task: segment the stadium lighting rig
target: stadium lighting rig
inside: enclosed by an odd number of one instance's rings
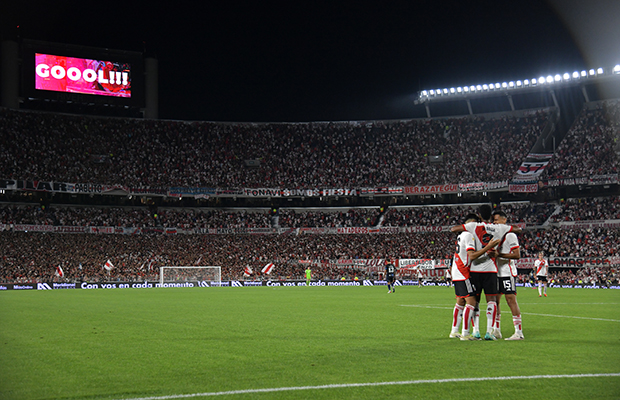
[[[489,83],[446,88],[429,89],[420,91],[414,103],[419,104],[430,102],[434,100],[453,100],[482,96],[517,93],[532,90],[550,89],[558,87],[590,83],[616,77],[620,78],[620,64],[610,68],[604,68],[600,67],[595,69],[584,70],[537,77],[529,79]]]

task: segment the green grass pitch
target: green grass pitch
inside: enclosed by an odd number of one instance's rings
[[[454,299],[452,287],[398,287],[395,294],[388,294],[385,287],[250,287],[242,288],[170,288],[162,289],[15,291],[0,293],[0,399],[103,399],[180,398],[175,396],[203,394],[191,398],[262,399],[459,399],[469,398],[536,399],[620,399],[620,290],[549,289],[549,297],[538,298],[538,290],[519,288],[518,297],[523,316],[524,341],[466,342],[448,338]],[[502,302],[504,337],[514,332],[508,306]],[[554,377],[531,379],[487,380],[492,377],[581,375],[585,377]],[[484,331],[486,323],[483,313],[481,323]],[[616,374],[611,376],[590,376],[594,374]],[[374,383],[378,385],[346,386]],[[255,390],[289,388],[285,390]],[[450,382],[440,380],[464,379]],[[331,385],[323,388],[304,388]]]

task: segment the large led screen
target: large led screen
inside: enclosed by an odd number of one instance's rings
[[[126,63],[78,58],[35,53],[35,89],[53,91],[88,94],[127,98],[131,97],[131,65]]]

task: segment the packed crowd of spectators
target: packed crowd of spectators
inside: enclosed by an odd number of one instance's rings
[[[383,222],[383,226],[451,226],[463,223],[463,217],[469,213],[477,213],[477,206],[424,206],[422,207],[407,207],[391,208],[387,211]],[[503,203],[496,208],[507,214],[509,223],[524,223],[531,226],[541,225],[548,220],[555,209],[557,205],[546,203],[526,203]]]
[[[0,206],[0,223],[8,225],[23,224],[67,226],[84,226],[142,228],[153,227],[191,229],[212,228],[249,228],[290,227],[294,228],[305,227],[361,227],[374,226],[379,223],[379,208],[351,208],[343,210],[325,210],[281,209],[277,220],[265,210],[242,209],[234,211],[211,209],[206,210],[173,208],[154,210],[147,208],[93,207],[22,205],[6,204]]]
[[[0,224],[19,224],[142,228],[153,227],[190,229],[211,228],[267,228],[272,227],[295,228],[332,227],[409,226],[450,226],[462,223],[462,219],[467,213],[477,213],[477,206],[436,206],[394,207],[388,208],[382,216],[380,207],[333,209],[279,209],[277,220],[267,210],[255,209],[225,210],[219,209],[175,208],[164,208],[157,210],[147,208],[125,207],[62,206],[58,205],[44,206],[5,204],[0,206]],[[528,226],[539,226],[548,221],[553,223],[569,221],[600,220],[620,219],[620,197],[616,196],[590,198],[570,198],[556,203],[502,203],[496,207],[508,215],[508,223],[524,223]]]
[[[216,210],[172,209],[163,209],[156,211],[145,208],[120,207],[52,206],[9,205],[0,205],[0,223],[8,225],[15,224],[24,224],[70,226],[122,227],[135,228],[142,228],[153,227],[190,229],[209,228],[262,228],[271,226],[271,219],[267,211],[245,210],[234,211]]]
[[[54,279],[55,266],[62,266],[66,280],[83,280],[96,281],[119,280],[135,281],[157,279],[159,265],[222,265],[223,279],[241,279],[245,266],[249,266],[256,272],[269,262],[274,262],[276,267],[270,279],[300,279],[306,266],[298,264],[298,260],[319,260],[397,258],[421,258],[450,259],[454,235],[447,233],[372,235],[123,235],[68,234],[4,232],[0,234],[0,246],[3,250],[0,262],[0,282],[19,282]],[[599,228],[570,230],[556,228],[548,230],[526,231],[520,235],[521,257],[535,257],[540,250],[550,257],[606,257],[618,255],[620,230]],[[355,276],[361,279],[370,276],[366,269],[325,264],[313,267],[315,279],[336,279]],[[102,267],[110,259],[115,266],[110,273]]]
[[[548,277],[548,281],[552,284],[577,284],[589,286],[595,285],[604,286],[618,286],[620,283],[620,275],[618,272],[617,268],[605,267],[586,267],[574,271],[570,270],[551,271]]]
[[[2,251],[0,262],[0,282],[53,278],[56,266],[61,266],[69,280],[154,280],[160,266],[222,265],[223,279],[240,279],[247,265],[257,272],[270,261],[277,265],[270,277],[274,279],[301,278],[305,268],[299,261],[405,258],[451,259],[455,235],[448,232],[424,233],[376,234],[224,235],[147,234],[133,235],[98,234],[61,234],[5,231],[0,234],[0,247]],[[618,256],[620,248],[620,229],[597,228],[572,230],[554,228],[547,230],[526,231],[520,235],[521,256],[535,258],[539,250],[549,257],[575,257],[604,258]],[[335,279],[353,273],[360,278],[367,277],[366,269],[358,268],[352,272],[354,262],[346,268],[326,263],[318,268],[315,275],[316,279]],[[109,272],[102,266],[109,259],[115,267]]]
[[[366,227],[378,225],[380,213],[378,207],[372,208],[352,208],[344,211],[324,210],[317,210],[305,211],[300,209],[296,210],[281,209],[279,215],[279,226],[296,228],[301,227]]]
[[[599,220],[607,220],[620,219],[620,197],[615,196],[609,197],[601,197],[587,198],[567,199],[561,202],[560,212],[552,216],[551,221],[555,222],[570,221]]]
[[[614,229],[598,227],[599,228],[575,229],[570,229],[554,228],[546,230],[524,231],[519,238],[522,257],[536,257],[538,252],[543,251],[547,256],[562,257],[599,257],[618,256],[620,249],[620,229]]]
[[[416,185],[509,180],[518,168],[548,121],[548,112],[539,111],[523,117],[502,116],[497,119],[470,117],[447,119],[326,123],[289,123],[267,124],[160,121],[60,115],[0,109],[0,138],[5,147],[0,155],[0,178],[117,185],[132,187],[210,187],[227,188],[254,187],[305,188],[374,187],[386,185]],[[260,167],[245,167],[244,160],[260,160]],[[443,162],[429,163],[429,156],[443,155]]]
[[[241,210],[237,211],[209,210],[206,211],[200,210],[164,209],[157,212],[155,220],[157,226],[168,227],[174,227],[186,229],[205,228],[263,228],[272,226],[271,218],[266,210]]]
[[[290,278],[302,279],[305,266],[300,264],[299,260],[344,260],[390,258],[418,258],[445,259],[451,257],[453,235],[447,233],[370,235],[363,234],[335,235],[174,235],[57,234],[7,231],[0,233],[0,247],[2,251],[0,262],[0,281],[4,282],[53,278],[56,266],[61,266],[68,280],[155,280],[160,266],[179,266],[210,265],[221,266],[223,279],[241,279],[245,266],[250,266],[255,272],[260,271],[269,261],[275,264],[271,279]],[[327,264],[315,271],[316,279],[334,279],[356,272],[362,274],[365,269],[354,270]],[[109,272],[102,267],[108,259],[115,267]]]
[[[554,269],[550,269],[548,276],[548,284],[552,287],[555,285],[562,285],[603,286],[608,287],[620,285],[620,272],[617,267],[612,267],[607,266],[603,267],[587,267],[576,269],[564,269],[560,270]],[[537,287],[536,279],[532,271],[530,274],[524,273],[518,275],[518,282],[526,284],[529,283],[533,289]]]
[[[565,137],[560,143],[545,173],[548,178],[590,177],[596,175],[616,174],[620,172],[620,158],[617,153],[617,145],[620,134],[620,100],[599,102],[594,109],[584,108]]]
[[[534,144],[549,118],[542,110],[525,117],[504,116],[497,119],[471,118],[370,122],[263,124],[157,121],[69,116],[0,109],[0,138],[4,146],[0,156],[0,178],[82,183],[117,184],[133,187],[278,187],[282,188],[367,187],[501,181],[510,179]],[[300,260],[341,260],[403,258],[451,259],[455,235],[445,232],[414,234],[330,235],[310,234],[288,235],[165,235],[63,234],[0,231],[0,282],[26,282],[62,279],[54,275],[57,265],[63,268],[66,281],[140,281],[157,279],[160,265],[220,265],[223,279],[242,279],[244,268],[250,266],[256,275],[269,261],[275,264],[270,279],[303,279],[305,266]],[[210,228],[317,227],[412,226],[446,226],[460,224],[465,213],[476,210],[467,206],[390,208],[382,215],[378,208],[358,208],[342,210],[280,210],[276,219],[265,210],[221,210],[126,208],[12,205],[1,205],[0,223],[75,226]],[[544,173],[550,178],[571,177],[618,173],[619,162],[612,145],[618,137],[620,102],[606,102],[581,114]],[[619,255],[620,229],[600,228],[567,230],[556,228],[527,230],[519,236],[522,257],[534,257],[541,250],[549,257],[606,257]],[[568,200],[559,204],[512,203],[499,205],[509,216],[509,222],[538,226],[546,222],[620,219],[619,197],[599,199]],[[376,273],[356,265],[313,264],[314,279],[367,278]],[[617,271],[584,269],[554,273],[554,280],[580,280],[617,279]],[[260,167],[246,167],[244,160],[260,160]],[[102,267],[108,259],[115,266],[109,271]],[[430,156],[443,156],[440,161],[430,163]]]

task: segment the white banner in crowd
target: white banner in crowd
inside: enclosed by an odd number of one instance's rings
[[[94,183],[80,183],[58,182],[12,179],[0,179],[0,190],[29,191],[67,193],[79,193],[109,195],[144,195],[178,197],[208,198],[213,197],[249,197],[258,198],[281,197],[331,197],[342,196],[346,197],[363,196],[417,195],[485,191],[499,191],[507,189],[512,192],[536,192],[539,188],[581,185],[593,185],[616,184],[620,182],[619,174],[613,174],[587,177],[545,180],[537,181],[538,175],[546,166],[545,162],[537,161],[533,163],[524,162],[513,181],[485,182],[475,182],[452,184],[387,187],[341,188],[307,188],[303,189],[257,188],[152,187],[134,187],[123,185],[105,185]]]

